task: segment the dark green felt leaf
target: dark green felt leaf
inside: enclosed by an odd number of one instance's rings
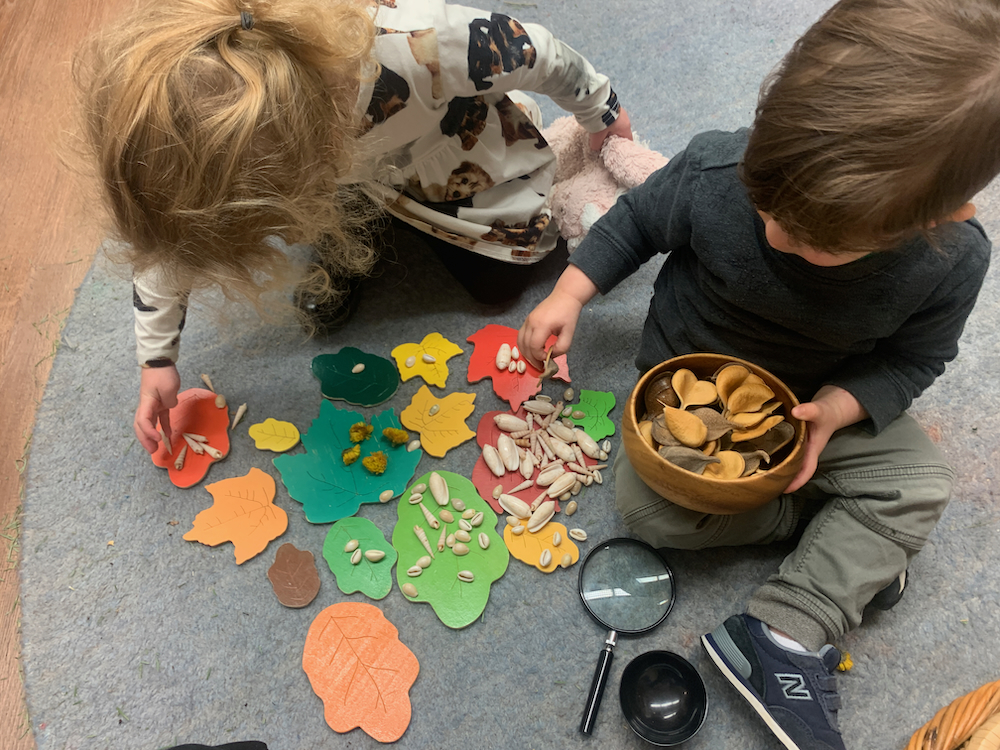
[[[392,569],[398,557],[396,550],[391,546],[377,526],[368,519],[355,517],[341,519],[331,527],[323,545],[323,555],[335,577],[338,586],[344,594],[351,594],[358,591],[373,599],[383,599],[392,589]],[[362,554],[358,564],[351,563],[352,553],[344,550],[350,540],[357,540]],[[379,550],[385,553],[385,557],[376,563],[368,560],[363,553],[369,550]]]
[[[607,415],[612,411],[616,404],[616,399],[613,393],[609,392],[586,390],[580,390],[580,403],[573,406],[574,412],[578,410],[584,412],[585,416],[579,419],[571,417],[572,421],[585,431],[594,440],[598,441],[615,434],[615,424]]]
[[[354,445],[349,438],[350,426],[365,419],[363,414],[334,406],[330,401],[322,401],[319,414],[302,438],[306,453],[287,454],[276,457],[274,462],[291,497],[303,504],[307,520],[313,523],[329,523],[355,514],[362,503],[379,502],[379,495],[386,490],[392,490],[394,496],[401,493],[412,476],[423,454],[421,448],[408,453],[405,446],[394,446],[382,437],[382,430],[388,427],[402,428],[392,409],[388,409],[374,416],[370,421],[374,428],[372,436],[361,444],[361,459],[380,449],[388,456],[387,470],[376,476],[363,467],[361,460],[345,467],[341,453]]]
[[[355,405],[372,406],[382,403],[394,395],[400,384],[399,372],[391,361],[352,347],[344,347],[338,353],[317,355],[312,361],[312,373],[320,380],[322,396],[334,400],[342,400]],[[364,366],[361,372],[354,372],[358,365]]]

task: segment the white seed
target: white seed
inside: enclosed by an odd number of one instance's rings
[[[358,363],[353,366],[352,371],[353,374],[357,374],[362,373],[365,369],[365,363]]]
[[[496,448],[497,452],[507,471],[515,471],[519,470],[520,462],[517,447],[511,437],[506,434],[501,434],[498,439]]]
[[[462,512],[462,519],[466,520],[470,520],[475,516],[477,511],[472,508],[468,508]]]
[[[410,598],[415,598],[418,594],[417,588],[411,583],[406,583],[401,586],[401,590],[404,595]]]
[[[527,524],[528,531],[534,533],[538,531],[546,525],[552,518],[555,512],[555,501],[548,501],[542,503],[536,511],[531,516]]]
[[[511,348],[511,358],[517,361],[520,357],[520,353],[518,348],[516,345]]]
[[[557,530],[553,535],[551,539],[553,546],[557,547],[561,545],[562,539],[562,535]]]
[[[423,362],[430,364],[436,363],[436,358],[430,354],[424,353],[422,357]]]
[[[429,408],[428,413],[431,417],[437,414],[440,408],[440,404],[435,403]]]
[[[565,569],[572,565],[572,557],[570,553],[567,553],[562,556],[562,558],[560,562],[560,566]]]
[[[471,541],[471,537],[470,533],[464,530],[460,529],[454,533],[454,535],[457,542],[467,543]]]
[[[490,540],[488,535],[484,532],[480,532],[477,537],[478,543],[481,549],[488,549],[490,545]]]
[[[408,501],[411,504],[417,504],[421,502],[423,498],[422,494],[415,492],[409,496]]]
[[[352,554],[350,560],[353,565],[359,564],[362,557],[362,551],[359,549],[355,549]]]
[[[420,439],[414,439],[408,443],[407,448],[406,447],[407,452],[412,452],[420,447]]]
[[[459,498],[454,498],[450,501],[454,509],[459,512],[462,512],[466,510],[466,506],[463,500]]]
[[[506,413],[502,413],[494,416],[494,421],[499,429],[509,433],[523,431],[528,429],[527,422],[514,415]]]
[[[460,581],[465,582],[470,582],[474,581],[474,575],[472,571],[467,570],[463,570],[458,572],[457,577]]]
[[[440,526],[440,522],[421,501],[419,506],[428,524],[432,529],[437,530]]]
[[[522,405],[525,410],[532,413],[543,415],[547,415],[551,414],[555,411],[555,407],[549,402],[534,400],[524,401]]]
[[[440,520],[446,523],[451,523],[454,521],[454,517],[452,513],[446,509],[442,509],[439,513]]]
[[[518,360],[516,364],[516,369],[519,374],[523,374],[526,369],[526,364],[524,360]]]
[[[550,498],[555,498],[559,497],[564,493],[570,491],[576,479],[575,474],[566,472],[555,480],[548,488],[547,492]]]
[[[487,443],[482,449],[482,454],[484,461],[492,473],[498,477],[502,477],[506,472],[506,467],[496,448],[492,445]]]
[[[430,473],[429,482],[429,488],[434,499],[439,506],[446,506],[449,502],[449,489],[446,481],[438,472],[434,471]]]
[[[575,528],[568,531],[569,536],[578,541],[586,541],[588,537],[586,531],[580,528]]]
[[[179,471],[182,470],[186,456],[188,446],[184,445],[175,460],[174,465],[175,469]]]
[[[578,504],[575,500],[571,500],[566,506],[565,511],[565,515],[569,516],[573,515],[578,509]]]
[[[406,368],[412,368],[415,364],[415,356],[411,356],[406,359],[405,364]]]
[[[544,549],[541,554],[539,560],[539,565],[544,568],[549,566],[552,561],[552,555],[550,549]]]
[[[519,524],[511,528],[511,533],[515,535],[520,535],[524,532],[525,528],[523,525]]]
[[[528,504],[518,498],[508,494],[501,494],[498,500],[501,507],[508,513],[519,518],[529,518],[531,514]]]
[[[564,392],[563,397],[564,401],[568,402],[572,402],[575,397],[575,393],[573,388],[567,388]]]
[[[389,502],[394,496],[394,492],[392,489],[388,489],[379,494],[379,499],[381,503]]]
[[[469,549],[467,545],[463,543],[456,541],[452,548],[452,552],[457,556],[463,556],[469,554]]]
[[[484,513],[481,511],[474,514],[472,518],[469,521],[472,527],[479,527],[483,523],[484,519]]]
[[[407,575],[410,577],[417,577],[421,575],[424,569],[418,565],[414,565],[407,570]]]
[[[418,493],[423,494],[428,488],[427,483],[420,482],[412,487],[411,490],[414,493]]]
[[[506,370],[511,360],[512,351],[510,345],[506,343],[500,345],[496,355],[495,363],[498,370]]]
[[[354,552],[359,546],[359,541],[355,539],[351,539],[344,547],[344,552],[347,553]]]
[[[365,558],[371,562],[378,562],[385,558],[385,552],[381,550],[372,549],[364,552]]]

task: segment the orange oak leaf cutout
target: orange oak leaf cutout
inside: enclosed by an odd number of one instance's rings
[[[326,721],[335,732],[344,733],[359,727],[378,742],[396,742],[407,729],[411,716],[409,691],[420,670],[416,657],[398,638],[398,631],[376,606],[359,602],[342,602],[328,607],[319,614],[310,626],[304,647],[302,664],[314,691],[324,702]]]
[[[241,564],[264,550],[269,542],[285,532],[288,522],[285,511],[273,504],[276,488],[275,481],[268,473],[252,467],[247,475],[224,480],[207,485],[205,489],[214,497],[214,504],[209,508],[198,513],[193,524],[193,528],[184,535],[184,540],[200,542],[209,546],[216,546],[225,542],[232,542],[237,564]]]

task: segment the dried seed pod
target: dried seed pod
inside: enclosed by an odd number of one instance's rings
[[[775,394],[769,387],[761,383],[745,382],[732,392],[728,400],[726,410],[727,414],[759,411],[764,404],[774,398]]]
[[[457,577],[459,581],[466,582],[473,582],[475,577],[473,572],[468,570],[462,570],[457,573]]]
[[[498,438],[496,447],[498,455],[507,471],[518,471],[520,466],[520,459],[517,451],[517,447],[511,437],[506,434],[501,434]]]
[[[446,523],[451,523],[454,521],[454,517],[452,513],[446,509],[442,509],[439,513],[440,520]]]
[[[406,583],[401,586],[401,590],[404,595],[411,599],[417,597],[418,593],[417,587],[410,583]]]
[[[761,450],[771,457],[794,438],[795,434],[794,426],[785,420],[774,426],[771,430],[757,438],[737,443],[734,440],[734,449],[744,452],[751,450]]]
[[[506,343],[502,343],[499,348],[496,355],[495,363],[498,370],[506,370],[510,364],[512,351],[510,345]]]
[[[371,562],[378,562],[385,558],[385,552],[381,550],[375,549],[365,550],[364,555],[367,560]]]
[[[703,421],[693,414],[676,408],[664,407],[664,416],[667,427],[672,435],[685,446],[694,448],[702,445],[705,441],[707,433],[707,428]]]
[[[508,494],[501,494],[498,501],[503,510],[515,517],[525,519],[530,517],[531,513],[528,504],[516,497]]]
[[[544,568],[549,566],[552,561],[552,555],[550,550],[546,548],[542,552],[539,559],[539,565]]]
[[[667,372],[655,379],[648,385],[644,394],[644,403],[646,411],[651,414],[659,413],[664,406],[678,407],[680,402],[670,383],[673,373]]]
[[[528,429],[527,422],[512,414],[502,413],[494,416],[494,421],[499,429],[509,433],[524,431]]]
[[[353,552],[359,548],[359,541],[356,539],[350,539],[346,544],[344,548],[344,553],[349,553]]]
[[[685,367],[675,372],[671,380],[671,384],[681,403],[679,408],[683,410],[691,406],[700,406],[710,404],[716,401],[718,396],[715,384],[706,380],[699,380],[695,374]]]
[[[720,462],[705,466],[703,476],[721,479],[733,479],[742,476],[745,468],[745,461],[740,453],[733,451],[720,451],[714,455]]]
[[[538,531],[546,525],[552,518],[555,512],[555,501],[547,501],[542,503],[536,511],[534,511],[528,521],[527,526],[528,531],[534,533]]]
[[[572,516],[576,512],[578,508],[578,504],[575,500],[571,500],[567,505],[565,509],[565,514],[568,516]]]
[[[586,541],[588,537],[586,531],[581,528],[574,528],[567,531],[570,537],[577,541]]]
[[[449,489],[447,484],[443,477],[436,471],[432,471],[429,478],[429,488],[433,497],[439,506],[446,506],[449,501]]]
[[[482,455],[485,463],[492,473],[498,477],[502,477],[506,472],[506,467],[496,448],[487,442],[482,449]]]
[[[456,541],[452,548],[452,552],[457,556],[463,556],[469,554],[469,547],[464,543]]]
[[[355,549],[352,554],[350,560],[353,565],[359,564],[362,557],[362,551],[359,549]]]

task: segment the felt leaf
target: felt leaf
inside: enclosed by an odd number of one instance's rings
[[[384,743],[396,741],[405,733],[411,718],[409,691],[419,672],[419,664],[415,656],[398,638],[398,631],[376,606],[359,602],[342,602],[323,609],[310,626],[303,651],[302,666],[315,693],[323,700],[325,720],[335,732],[344,733],[359,727],[374,739]]]
[[[237,565],[242,563],[263,551],[269,542],[284,533],[287,528],[287,516],[285,511],[273,504],[276,488],[274,478],[257,468],[251,468],[247,475],[224,480],[206,486],[206,490],[213,496],[214,502],[213,506],[199,513],[194,520],[193,528],[182,537],[189,541],[197,541],[210,546],[216,546],[225,542],[233,542]]]
[[[392,350],[391,355],[395,360],[402,382],[417,376],[422,377],[427,383],[441,388],[445,387],[449,371],[446,363],[448,359],[463,353],[461,348],[438,333],[429,333],[419,344],[413,343],[402,344]],[[409,367],[406,362],[412,357],[413,364]]]
[[[362,457],[381,450],[388,458],[386,471],[379,475],[372,474],[358,461],[348,466],[342,460],[343,451],[353,446],[348,434],[352,425],[365,420],[364,415],[351,410],[338,408],[327,400],[320,403],[319,414],[302,438],[305,453],[280,455],[273,460],[291,497],[302,504],[307,520],[313,523],[329,523],[356,513],[362,503],[379,502],[379,494],[390,489],[395,497],[405,488],[423,454],[421,450],[407,451],[405,446],[394,446],[381,434],[384,428],[401,426],[390,408],[372,417],[373,435],[362,443]]]
[[[601,391],[581,390],[579,404],[573,406],[574,412],[582,411],[585,416],[578,418],[573,416],[569,418],[595,440],[599,441],[610,436],[615,433],[615,424],[607,415],[613,410],[616,404],[616,399],[613,393]]]
[[[296,427],[291,423],[269,418],[262,423],[258,423],[251,426],[248,431],[251,438],[253,438],[258,449],[281,453],[293,447],[299,442],[300,434]]]
[[[320,587],[320,581],[312,551],[300,550],[290,543],[285,543],[279,547],[274,562],[267,572],[267,576],[280,603],[286,607],[295,608],[305,607],[315,599]]]
[[[400,420],[406,428],[419,433],[421,445],[430,455],[441,458],[451,449],[471,439],[475,434],[463,421],[470,416],[474,410],[476,394],[455,392],[439,399],[424,385],[414,395],[410,404],[400,413]]]
[[[512,526],[504,525],[504,541],[511,554],[517,559],[546,573],[550,573],[556,570],[565,554],[570,554],[573,565],[579,560],[579,549],[569,536],[565,526],[552,520],[534,534],[526,529],[520,534],[514,534]],[[541,563],[541,556],[544,550],[549,550],[551,557],[549,564],[544,566]],[[560,544],[555,546],[553,536],[558,532],[561,536]]]
[[[525,359],[525,372],[521,373],[498,369],[496,363],[497,350],[505,343],[512,348],[516,346],[517,330],[512,328],[495,324],[489,324],[466,339],[475,345],[468,367],[468,382],[474,383],[486,378],[491,378],[493,388],[498,397],[509,402],[512,410],[516,411],[524,401],[529,400],[543,388],[540,379],[541,372]],[[559,368],[553,377],[570,383],[566,354],[553,358]],[[550,347],[558,337],[552,336],[546,343],[546,347]]]
[[[162,442],[151,458],[155,466],[168,469],[168,476],[173,484],[181,488],[190,488],[205,478],[210,466],[227,455],[230,449],[228,429],[229,411],[225,406],[221,408],[215,405],[216,394],[206,389],[194,388],[178,393],[178,405],[169,410],[173,436],[170,453]],[[206,453],[199,455],[189,448],[182,433],[197,434],[208,438],[206,443],[222,453],[221,457],[217,459]],[[185,451],[182,469],[176,469],[175,463],[181,451]]]
[[[384,402],[394,395],[399,385],[399,373],[390,361],[352,347],[344,347],[338,353],[317,355],[312,361],[312,373],[320,380],[322,395],[328,399],[345,401],[358,406],[373,406]]]
[[[396,570],[397,582],[401,588],[407,583],[415,586],[418,594],[408,600],[429,603],[444,624],[452,628],[463,628],[475,621],[483,612],[487,603],[492,583],[500,578],[507,569],[509,554],[496,531],[497,516],[481,497],[467,478],[451,472],[439,471],[448,486],[450,503],[442,507],[432,500],[423,503],[439,520],[439,529],[435,530],[430,527],[420,507],[405,501],[411,493],[407,492],[397,505],[398,520],[393,531],[392,542],[400,557]],[[459,531],[462,513],[455,504],[457,498],[467,510],[483,513],[482,521],[472,527],[467,554],[459,555],[446,546],[439,552],[437,545],[443,531],[446,535]],[[406,573],[424,556],[430,556],[414,531],[415,526],[421,527],[428,538],[433,554],[431,563],[415,578]],[[467,570],[473,573],[474,581],[466,582],[458,580],[458,572]],[[478,540],[479,533],[484,533],[489,542],[484,550]],[[416,479],[416,483],[430,484],[430,473]],[[452,514],[453,521],[440,518],[442,510]]]
[[[358,591],[374,599],[383,599],[392,589],[392,568],[397,559],[397,553],[374,523],[366,518],[349,517],[341,520],[331,526],[324,542],[323,555],[336,579],[337,585],[344,594],[351,594]],[[381,551],[386,555],[378,561],[371,561],[364,555],[368,551]],[[357,541],[356,549],[349,551],[344,550],[353,539]],[[358,564],[352,563],[352,553],[360,551]]]

